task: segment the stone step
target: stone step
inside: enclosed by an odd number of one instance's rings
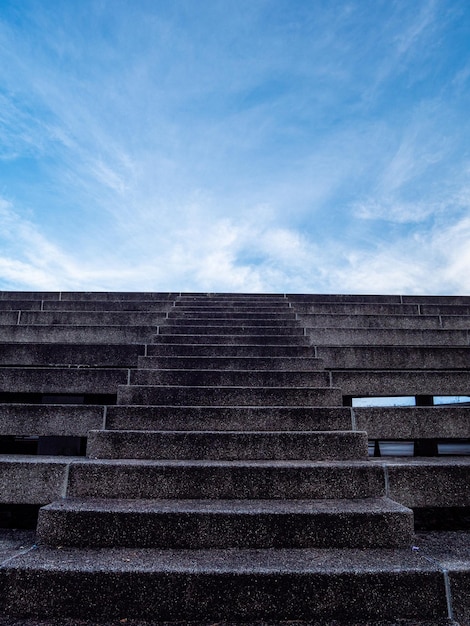
[[[237,309],[228,312],[226,306],[216,310],[212,309],[197,310],[193,309],[189,311],[185,308],[175,307],[169,310],[169,318],[174,321],[178,320],[210,320],[225,321],[229,322],[235,320],[238,322],[243,321],[249,322],[273,320],[275,321],[296,320],[295,315],[292,309],[282,309],[282,311],[254,312],[251,308],[241,312]]]
[[[119,385],[118,390],[118,399],[117,404],[148,405],[168,405],[185,406],[189,405],[204,406],[216,405],[251,406],[340,406],[342,402],[342,393],[340,389],[333,388],[254,387],[247,388],[242,386],[238,387],[232,386],[215,387],[199,386],[129,386]]]
[[[63,301],[47,300],[42,302],[41,310],[46,311],[74,311],[83,312],[87,311],[92,312],[132,312],[155,313],[165,314],[169,311],[172,311],[174,307],[174,302],[166,298],[161,300],[123,300],[108,301],[96,300]],[[27,307],[19,307],[25,309]]]
[[[325,498],[338,499],[376,497],[384,495],[385,482],[382,467],[368,461],[270,461],[262,460],[240,461],[176,460],[98,460],[76,461],[69,466],[67,497],[81,497],[147,499],[319,499]]]
[[[179,356],[140,356],[137,361],[139,369],[161,369],[186,369],[191,370],[195,369],[208,370],[244,370],[299,371],[310,372],[323,369],[323,360],[311,357],[225,357],[211,356],[207,357]]]
[[[21,325],[52,325],[107,326],[142,326],[146,325],[156,327],[166,322],[166,312],[159,311],[155,312],[114,311],[23,311],[16,322]],[[2,323],[2,315],[6,313],[0,313],[0,323]],[[4,322],[7,323],[17,323],[15,322]]]
[[[179,431],[95,430],[88,433],[87,457],[94,459],[175,459],[220,460],[293,460],[297,459],[312,460],[355,460],[368,459],[366,432],[337,431],[315,432],[215,431]]]
[[[121,500],[95,499],[67,499],[54,502],[40,510],[37,533],[40,544],[53,546],[170,548],[177,549],[240,548],[407,548],[412,541],[413,525],[412,511],[386,498],[369,498],[352,500]]]
[[[332,619],[368,622],[372,620],[408,618],[413,621],[447,619],[446,580],[438,564],[408,550],[375,549],[259,549],[163,550],[145,548],[137,549],[88,549],[66,548],[56,550],[39,546],[6,563],[0,570],[3,590],[0,599],[2,613],[22,618],[29,616],[65,619],[69,617],[92,620],[94,624],[101,621],[147,619],[153,624],[165,621],[204,624],[226,620],[253,624],[271,620],[316,620],[323,624]]]
[[[79,366],[92,367],[135,367],[139,356],[145,354],[145,345],[141,344],[64,344],[56,343],[52,344],[44,343],[2,343],[0,351],[0,365],[21,366],[29,367],[33,366],[40,367],[58,366],[69,367]]]
[[[108,406],[106,414],[106,428],[116,430],[214,430],[220,431],[235,430],[284,431],[321,430],[348,430],[352,428],[351,408],[343,407],[287,407],[207,406]]]
[[[335,329],[358,328],[365,328],[369,330],[376,329],[403,329],[407,330],[416,329],[440,329],[442,324],[440,316],[408,315],[392,315],[388,314],[384,315],[362,314],[364,315],[344,314],[329,314],[311,313],[297,315],[299,325],[308,328],[330,328]]]
[[[265,343],[247,345],[246,343],[231,344],[215,343],[197,344],[186,343],[182,342],[180,336],[178,343],[173,344],[170,342],[163,343],[160,335],[159,343],[155,344],[151,344],[147,346],[147,356],[164,356],[173,357],[177,356],[200,357],[257,357],[308,358],[315,357],[315,350],[312,346],[304,345],[300,345],[296,342],[292,342],[287,346],[285,341],[278,344],[271,343],[268,345]]]
[[[96,405],[80,405],[8,404],[0,404],[0,435],[6,436],[10,435],[19,436],[63,436],[86,437],[89,430],[95,430],[104,427],[105,407]]]
[[[456,406],[406,407],[373,407],[355,408],[354,412],[358,429],[366,431],[370,439],[409,440],[435,439],[441,441],[447,439],[468,439],[470,432],[470,406]]]
[[[278,338],[285,337],[302,337],[304,334],[304,330],[297,325],[293,325],[288,327],[285,324],[275,325],[271,323],[268,325],[251,325],[239,326],[232,323],[228,325],[210,325],[206,324],[202,325],[194,325],[190,323],[178,324],[174,325],[169,319],[169,323],[159,328],[159,334],[173,336],[178,334],[182,334],[186,336],[201,335],[220,335],[235,336],[233,335],[261,336],[268,337],[273,335]]]
[[[57,343],[66,344],[89,344],[93,343],[102,344],[144,344],[150,342],[155,332],[155,328],[146,325],[142,326],[103,326],[53,325],[49,326],[39,325],[5,325],[0,327],[0,342],[15,343],[43,343],[52,344]]]
[[[326,372],[313,371],[255,370],[227,370],[177,369],[159,370],[151,369],[147,370],[139,369],[130,372],[129,384],[141,386],[161,385],[182,386],[215,386],[278,387],[330,387],[330,374]],[[126,383],[122,379],[120,383]]]
[[[242,306],[236,305],[219,304],[211,306],[206,306],[202,305],[196,306],[188,306],[190,305],[180,306],[176,302],[174,307],[170,309],[169,313],[171,316],[186,315],[204,316],[207,315],[230,315],[235,314],[240,316],[263,315],[267,314],[274,315],[294,315],[294,309],[287,304],[278,305],[266,304],[246,305]]]
[[[405,305],[401,304],[373,303],[333,303],[329,302],[307,303],[296,303],[291,309],[300,315],[312,313],[319,314],[368,315],[419,315],[420,311],[420,305],[416,304],[409,304]],[[427,314],[438,314],[438,311],[431,311]]]
[[[42,304],[42,300],[4,300],[0,299],[0,311],[15,311],[18,313],[19,310],[41,310]]]
[[[257,356],[264,355],[260,352],[260,348],[266,346],[297,346],[309,345],[308,338],[302,336],[302,328],[298,333],[296,328],[296,335],[281,334],[277,332],[270,334],[264,334],[260,332],[253,334],[246,333],[244,334],[187,334],[179,333],[169,334],[166,330],[164,333],[152,336],[152,342],[157,343],[180,344],[186,345],[194,344],[222,344],[227,346],[236,345],[250,345],[257,346]]]
[[[177,292],[79,292],[74,291],[70,292],[60,292],[59,297],[49,299],[56,299],[64,301],[80,302],[81,301],[103,301],[107,302],[146,301],[174,301],[181,295]]]
[[[470,364],[470,346],[464,346],[457,347],[447,346],[371,346],[322,346],[317,348],[317,355],[323,359],[326,367],[334,369],[448,369],[465,369]]]
[[[193,316],[177,317],[170,315],[167,321],[166,325],[172,327],[198,328],[207,326],[211,327],[236,329],[240,328],[257,329],[264,332],[264,329],[300,329],[299,323],[295,320],[294,316],[285,317],[280,319],[261,317],[263,318],[246,318],[248,317],[235,318],[231,316],[224,318],[208,316],[209,317]],[[15,312],[7,312],[10,314]]]
[[[60,367],[40,368],[2,367],[0,371],[0,393],[33,393],[50,394],[54,393],[61,394],[112,394],[116,393],[118,385],[123,385],[129,382],[129,369],[121,369],[64,368]]]
[[[450,315],[454,316],[466,315],[466,316],[470,315],[470,304],[420,304],[419,306],[421,314],[428,315]]]
[[[398,396],[417,395],[468,395],[470,391],[470,371],[448,370],[439,370],[435,371],[423,370],[389,371],[375,370],[333,370],[331,374],[332,378],[332,386],[341,387],[343,394],[355,396],[394,395]]]
[[[411,346],[462,346],[469,345],[469,336],[467,330],[447,330],[443,329],[435,330],[429,329],[425,330],[413,329],[376,329],[354,328],[347,329],[333,328],[306,328],[305,332],[310,343],[317,346],[327,345],[340,346],[372,345]]]
[[[357,303],[362,304],[366,303],[393,304],[403,304],[404,299],[401,295],[353,294],[286,294],[287,301],[295,307],[300,304],[332,303],[336,304],[349,303]],[[411,296],[410,303],[414,302]]]

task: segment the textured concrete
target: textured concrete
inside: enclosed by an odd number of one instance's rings
[[[386,370],[401,369],[466,369],[470,363],[470,346],[463,347],[441,346],[382,346],[369,345],[365,346],[322,346],[317,349],[317,356],[323,360],[325,367],[333,369],[382,369]]]
[[[2,368],[0,380],[0,392],[43,393],[70,393],[81,394],[106,393],[110,394],[115,393],[118,385],[127,383],[129,375],[129,369],[104,369],[78,368],[65,368],[55,367],[53,368]]]
[[[7,435],[28,436],[32,435],[45,436],[67,436],[86,437],[89,430],[102,428],[104,424],[104,407],[89,405],[68,405],[0,404],[0,435]]]
[[[358,460],[367,458],[367,434],[363,432],[340,432],[336,431],[320,432],[268,432],[172,431],[90,431],[88,439],[87,457],[94,459],[117,459],[121,458],[136,459],[181,459],[250,460],[261,459],[270,460],[340,460],[353,459]]]
[[[414,440],[421,453],[427,441],[437,451],[437,441],[468,440],[468,407],[433,407],[353,409],[341,406],[354,395],[416,395],[428,403],[433,395],[468,395],[470,297],[316,295],[43,293],[0,293],[0,385],[0,427],[3,449],[21,449],[23,435],[40,435],[40,451],[51,436],[89,436],[89,454],[95,458],[4,455],[0,464],[0,507],[17,505],[17,510],[49,504],[40,514],[39,532],[42,546],[10,539],[0,546],[0,611],[23,624],[40,620],[128,623],[244,623],[353,624],[435,624],[469,623],[469,571],[468,536],[421,535],[410,543],[413,517],[418,528],[464,528],[468,522],[470,457],[366,458],[366,428],[371,439]],[[119,406],[53,405],[40,402],[111,402],[118,391]]]
[[[131,430],[135,429],[142,430],[236,430],[241,431],[252,430],[275,431],[284,430],[288,431],[317,430],[349,430],[352,425],[351,410],[345,407],[291,407],[211,406],[112,406],[107,409],[106,428],[111,429]]]
[[[77,461],[70,466],[67,495],[71,497],[147,498],[171,498],[272,499],[361,498],[385,495],[384,477],[380,466],[364,461],[333,461],[177,461],[101,460],[84,462]]]
[[[34,343],[21,344],[13,343],[1,343],[0,348],[0,366],[64,366],[71,367],[75,366],[90,367],[135,367],[138,357],[145,354],[145,345],[111,344],[90,344],[90,345]]]
[[[354,412],[358,429],[366,431],[371,439],[448,439],[468,438],[470,431],[470,406],[434,406],[432,407],[379,407],[355,408]]]
[[[41,457],[14,455],[0,455],[0,502],[18,504],[45,504],[63,496],[65,492],[68,466],[71,459],[66,457]]]
[[[135,618],[177,620],[316,619],[391,619],[398,614],[403,618],[444,619],[447,614],[443,577],[437,566],[411,552],[388,550],[176,550],[123,549],[119,550],[80,550],[71,548],[58,550],[40,548],[16,559],[0,571],[4,592],[0,602],[10,615],[60,616],[99,620],[131,615]]]
[[[345,395],[366,396],[393,395],[397,396],[418,395],[466,395],[470,393],[470,370],[448,370],[426,371],[418,370],[396,371],[366,370],[360,371],[332,370],[332,386],[341,388]]]
[[[341,405],[342,399],[341,389],[326,388],[291,387],[259,387],[227,386],[223,387],[191,386],[184,387],[178,386],[118,386],[118,404],[153,405],[220,405],[257,406],[337,406]]]
[[[371,498],[364,500],[121,500],[69,499],[57,502],[41,509],[38,524],[38,540],[41,544],[55,546],[178,548],[185,549],[229,548],[270,548],[355,547],[360,548],[397,547],[410,548],[413,529],[412,512],[385,498]]]

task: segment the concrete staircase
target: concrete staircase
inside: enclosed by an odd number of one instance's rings
[[[30,294],[16,312],[19,294],[3,294],[3,380],[0,425],[5,436],[37,433],[54,445],[60,435],[87,437],[86,457],[5,455],[1,464],[4,503],[40,504],[36,545],[9,556],[0,567],[0,604],[7,616],[73,618],[95,621],[136,619],[180,622],[329,621],[412,620],[413,624],[467,616],[470,604],[461,591],[470,579],[467,555],[456,568],[417,547],[413,532],[413,511],[424,520],[428,512],[465,516],[470,499],[468,457],[368,458],[368,440],[409,438],[435,446],[436,439],[468,439],[468,408],[454,407],[349,408],[353,397],[376,395],[454,395],[469,392],[468,335],[460,314],[452,323],[441,314],[421,310],[426,306],[470,307],[470,303],[395,302],[393,297],[239,295],[233,294],[64,294]],[[97,404],[47,404],[16,402],[15,394],[42,394],[42,401],[74,394]],[[456,368],[442,368],[441,348],[452,339]],[[117,391],[117,404],[105,403]],[[450,416],[442,430],[442,414]]]

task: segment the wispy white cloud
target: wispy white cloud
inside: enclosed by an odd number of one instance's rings
[[[421,0],[412,6],[402,3],[335,3],[325,7],[288,2],[243,2],[229,9],[224,1],[199,7],[183,1],[164,6],[140,0],[132,4],[82,2],[74,8],[62,3],[56,10],[28,1],[16,10],[21,20],[0,19],[0,47],[5,61],[0,69],[0,125],[5,173],[0,175],[0,193],[10,201],[0,205],[0,278],[7,287],[82,289],[165,289],[257,291],[399,291],[467,289],[464,215],[469,209],[466,146],[469,140],[467,63],[451,64],[436,77],[429,69],[438,58],[440,68],[453,57],[453,18],[441,0]],[[446,247],[461,251],[455,257]]]

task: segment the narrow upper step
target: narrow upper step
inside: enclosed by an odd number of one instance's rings
[[[127,459],[185,459],[248,460],[255,459],[278,460],[301,459],[309,460],[344,459],[367,459],[367,434],[363,432],[341,432],[335,431],[317,432],[276,432],[184,431],[109,431],[96,430],[89,432],[87,454],[88,458]]]

